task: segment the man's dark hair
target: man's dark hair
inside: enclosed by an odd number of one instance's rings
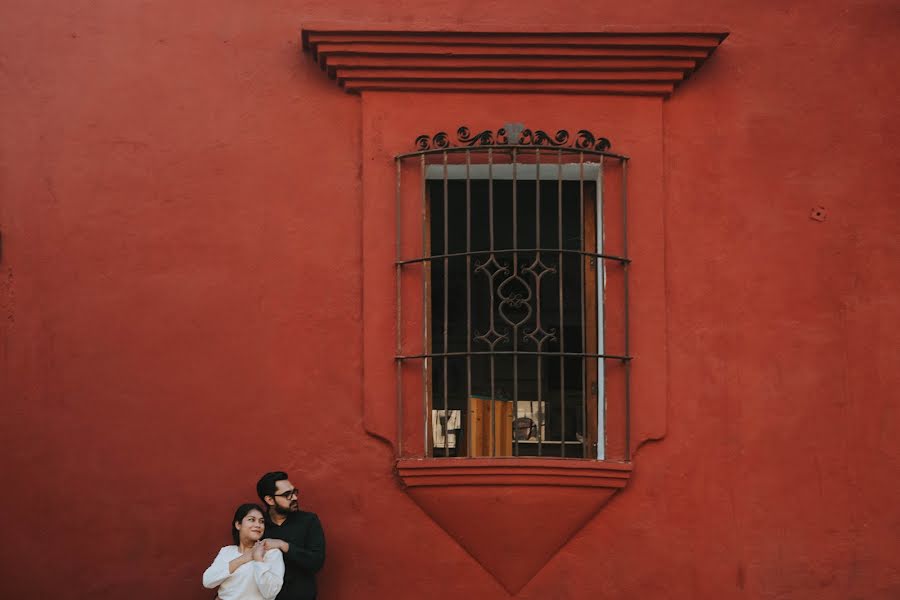
[[[257,493],[261,501],[266,505],[265,498],[267,496],[274,496],[276,489],[276,484],[278,481],[287,480],[289,475],[282,471],[276,471],[264,474],[259,480],[256,487]]]
[[[239,506],[236,511],[232,520],[231,531],[232,538],[235,545],[239,545],[240,541],[239,535],[239,531],[235,528],[235,524],[239,524],[248,513],[252,510],[257,510],[264,517],[266,513],[265,510],[260,506],[254,503],[246,503]]]

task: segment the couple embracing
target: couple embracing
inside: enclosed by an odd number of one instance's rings
[[[264,474],[257,484],[257,493],[263,505],[243,504],[237,508],[231,523],[231,536],[235,544],[223,547],[203,575],[203,585],[207,588],[218,588],[218,599],[224,600],[316,600],[315,574],[323,566],[325,555],[325,543],[323,530],[316,514],[299,510],[299,494],[284,472],[277,471]]]

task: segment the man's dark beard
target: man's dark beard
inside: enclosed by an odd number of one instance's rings
[[[299,505],[292,501],[288,508],[284,508],[276,504],[272,505],[272,509],[279,515],[286,516],[296,511],[294,507]]]

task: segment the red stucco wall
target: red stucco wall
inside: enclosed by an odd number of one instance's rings
[[[523,588],[518,598],[900,598],[900,417],[897,406],[900,317],[900,218],[896,96],[900,14],[890,2],[719,3],[658,1],[639,5],[586,4],[561,8],[545,2],[229,2],[7,2],[0,7],[0,267],[3,514],[9,529],[0,556],[3,597],[208,598],[199,576],[225,538],[230,514],[263,469],[285,468],[305,493],[300,502],[323,517],[330,553],[320,580],[323,598],[505,598],[505,591],[400,490],[391,472],[392,451],[362,430],[360,99],[340,92],[299,49],[297,29],[307,21],[368,20],[405,26],[494,27],[725,24],[733,33],[710,61],[663,106],[668,374],[667,435],[637,452],[633,480]],[[825,223],[808,218],[818,205],[828,211]]]

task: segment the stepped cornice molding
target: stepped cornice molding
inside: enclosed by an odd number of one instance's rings
[[[571,93],[668,97],[705,62],[729,34],[722,27],[600,28],[590,31],[500,31],[480,32],[438,29],[401,30],[395,27],[366,27],[346,25],[307,25],[301,31],[303,49],[347,92],[384,91],[491,92],[504,93]]]

